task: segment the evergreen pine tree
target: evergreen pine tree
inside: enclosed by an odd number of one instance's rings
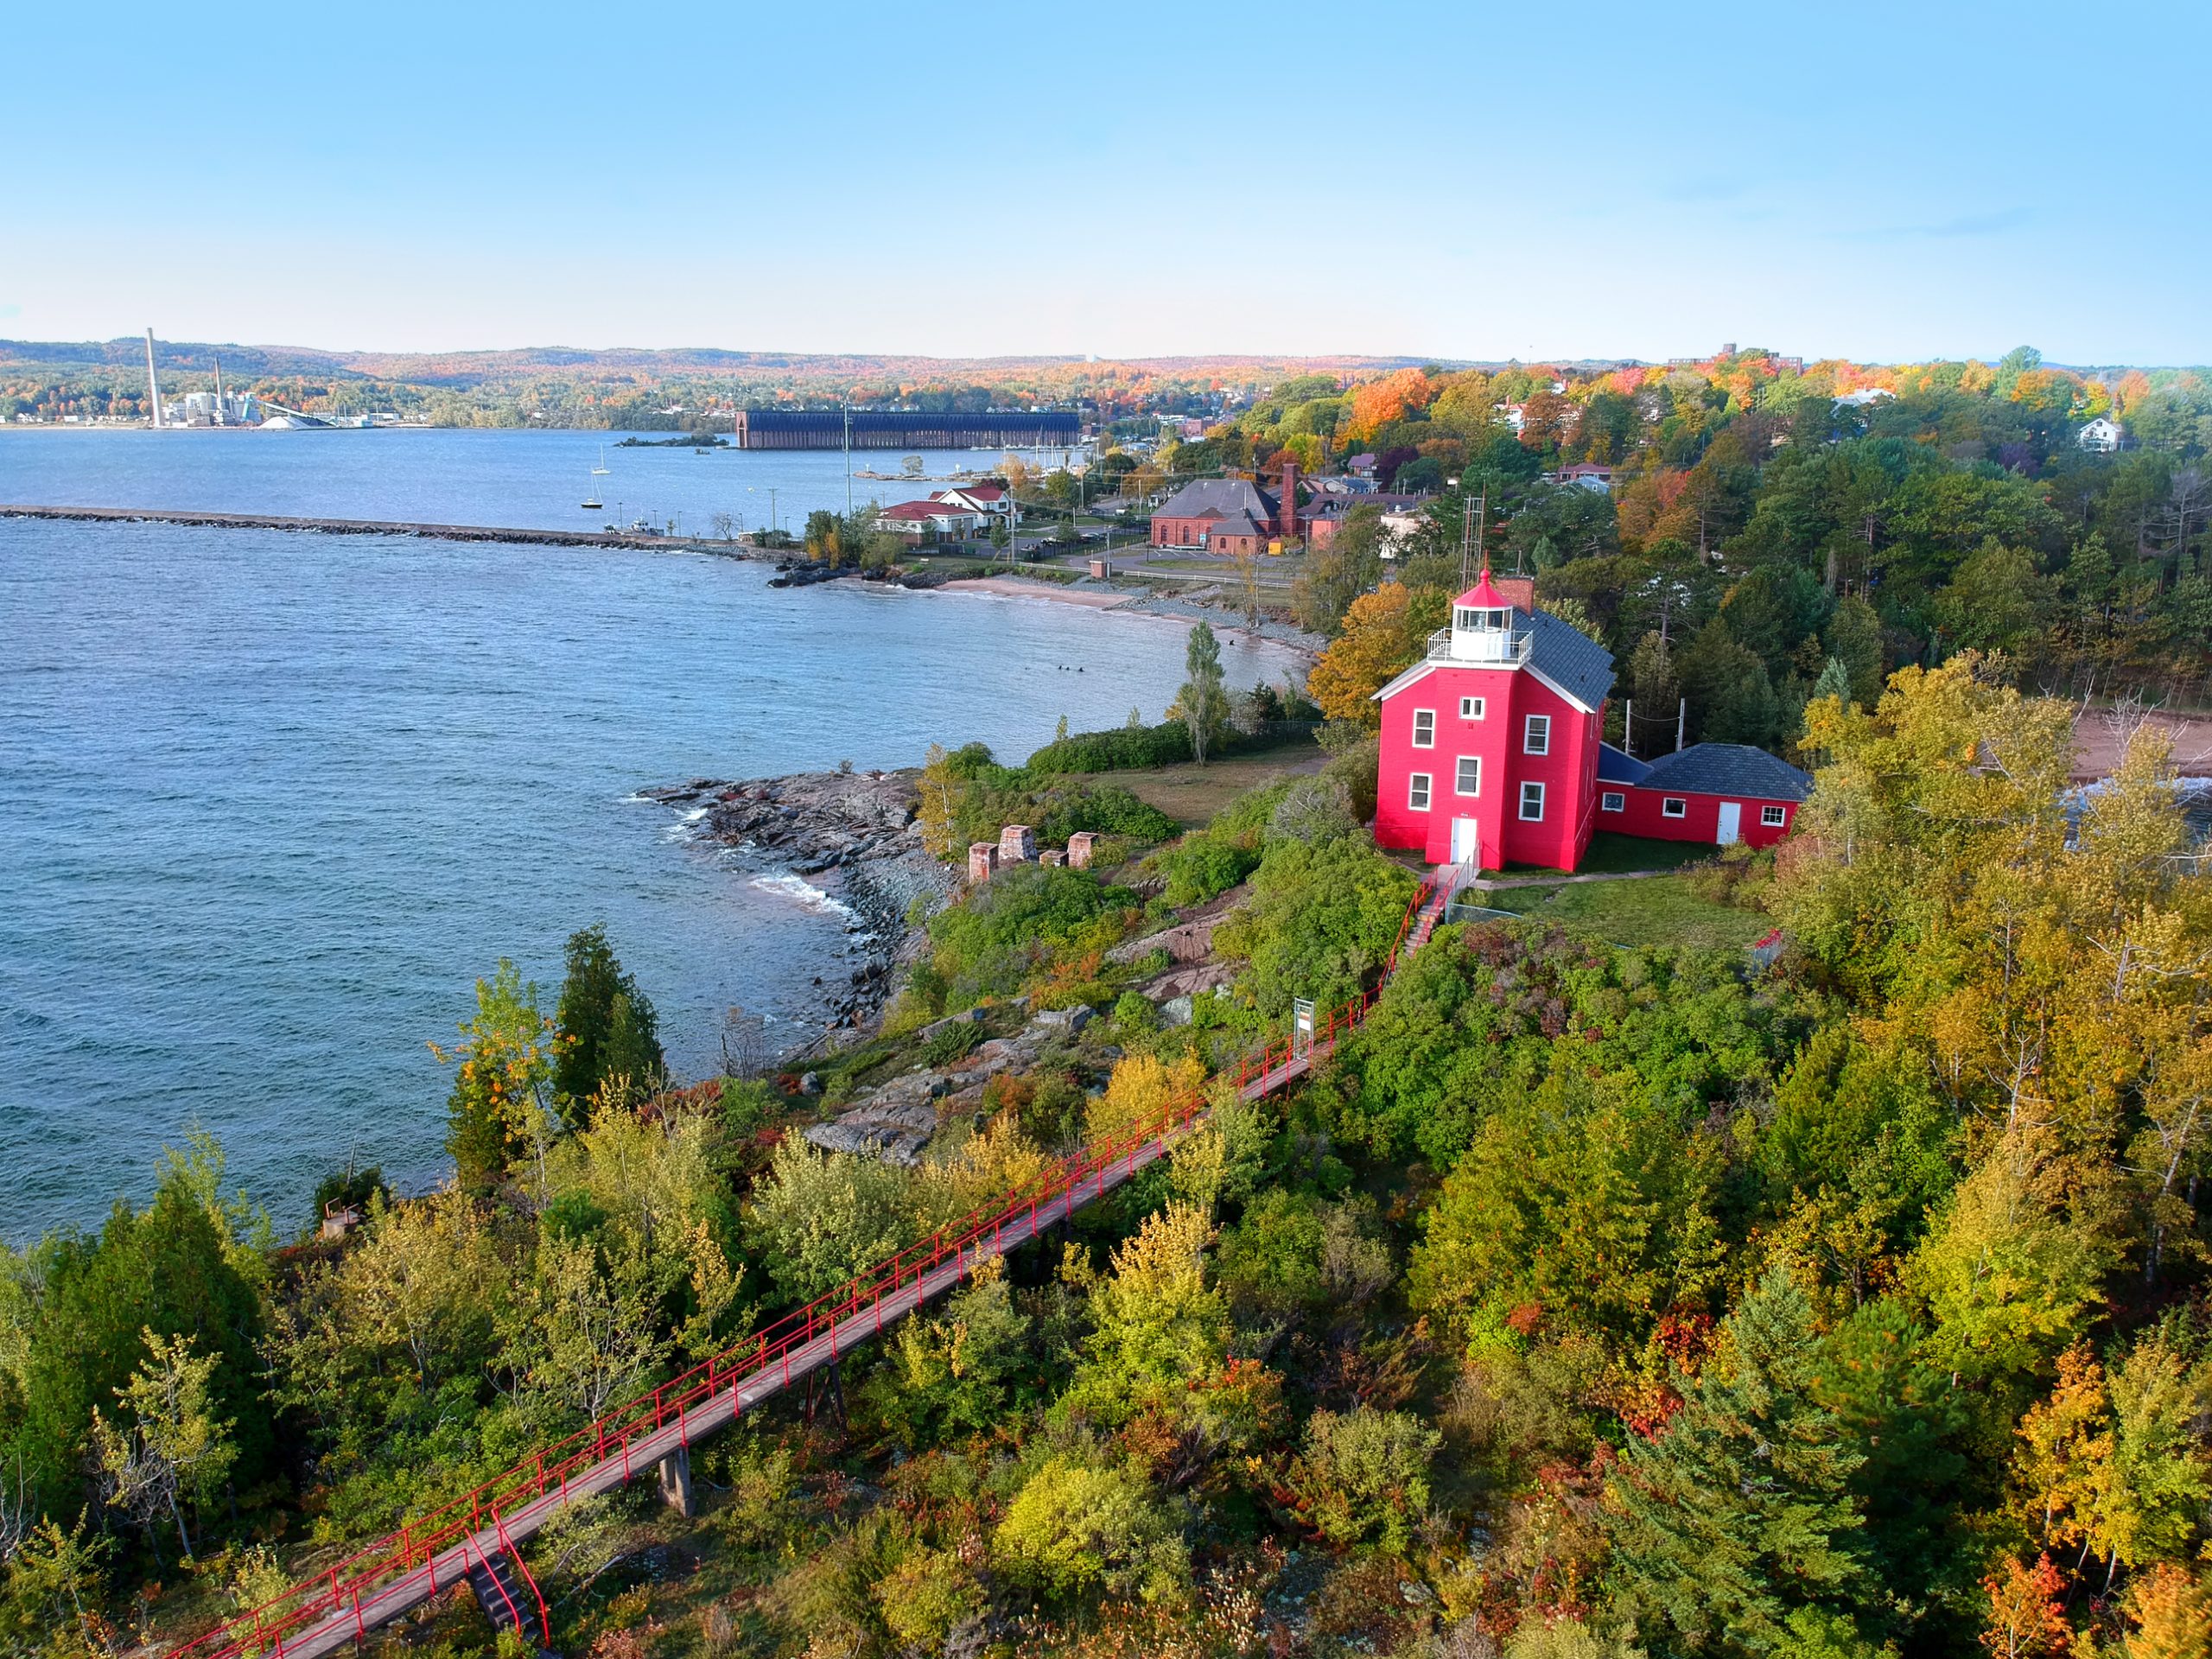
[[[1852,698],[1851,677],[1848,670],[1840,658],[1831,656],[1813,686],[1808,701],[1816,701],[1823,698],[1834,697],[1848,704]]]
[[[579,1126],[601,1083],[611,1075],[628,1075],[635,1084],[659,1072],[664,1064],[652,1006],[615,957],[602,925],[595,925],[575,933],[567,943],[567,970],[556,1017],[562,1043],[551,1080],[558,1109],[570,1127]]]
[[[1872,709],[1879,700],[1884,683],[1884,648],[1882,626],[1878,613],[1865,598],[1853,593],[1839,601],[1824,632],[1829,652],[1842,663],[1849,677],[1852,701],[1864,709]]]
[[[1656,1440],[1630,1439],[1607,1493],[1612,1582],[1622,1609],[1634,1611],[1655,1649],[1735,1655],[1763,1654],[1785,1643],[1790,1613],[1808,1607],[1847,1612],[1870,1592],[1859,1512],[1849,1484],[1865,1459],[1849,1449],[1834,1412],[1816,1402],[1817,1351],[1809,1302],[1784,1271],[1775,1269],[1727,1321],[1721,1354],[1688,1387],[1685,1404]]]

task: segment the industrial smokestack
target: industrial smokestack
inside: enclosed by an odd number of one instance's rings
[[[154,341],[151,330],[149,327],[145,332],[149,400],[152,412],[152,425],[157,429],[162,428],[164,423],[155,364]]]
[[[219,357],[219,353],[214,355],[215,401],[214,409],[214,423],[219,427],[227,423]]]

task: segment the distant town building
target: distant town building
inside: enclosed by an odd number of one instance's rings
[[[1295,538],[1297,470],[1294,463],[1285,462],[1281,493],[1265,491],[1249,480],[1239,479],[1198,480],[1181,487],[1152,517],[1149,541],[1153,547],[1227,551],[1227,546],[1215,546],[1216,532],[1235,540],[1266,535]]]
[[[1561,485],[1579,486],[1599,493],[1609,493],[1613,475],[1613,468],[1598,463],[1580,462],[1560,469],[1554,476],[1554,481]]]
[[[2108,454],[2119,450],[2125,439],[2125,429],[2122,424],[2107,416],[2100,416],[2087,423],[2077,435],[2077,442],[2082,448],[2093,453]]]
[[[1425,495],[1372,490],[1361,493],[1328,493],[1313,498],[1299,513],[1299,531],[1311,548],[1325,550],[1332,546],[1339,529],[1352,512],[1363,507],[1379,509],[1386,520],[1390,514],[1409,512],[1430,499]]]
[[[1836,406],[1851,407],[1864,407],[1887,399],[1893,399],[1897,394],[1888,389],[1878,387],[1867,387],[1841,395],[1834,399]]]

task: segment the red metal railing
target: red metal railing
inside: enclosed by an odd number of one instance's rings
[[[493,1518],[501,1548],[522,1580],[528,1587],[536,1604],[539,1621],[538,1640],[540,1647],[550,1648],[552,1639],[550,1615],[540,1590],[515,1542],[507,1535],[504,1521],[495,1510]],[[516,1611],[515,1627],[518,1634],[522,1627],[520,1614]],[[513,1611],[512,1597],[505,1593],[503,1586],[503,1595]]]
[[[362,1603],[417,1580],[435,1593],[437,1556],[474,1538],[489,1522],[501,1548],[519,1561],[505,1516],[618,1459],[628,1480],[632,1443],[677,1425],[681,1443],[689,1446],[689,1413],[752,1380],[774,1374],[778,1389],[789,1383],[793,1355],[827,1335],[833,1357],[849,1325],[866,1311],[873,1314],[867,1332],[849,1333],[855,1341],[882,1329],[886,1294],[893,1299],[951,1262],[960,1268],[998,1255],[1007,1225],[1026,1219],[1033,1237],[1038,1212],[1065,1197],[1069,1212],[1103,1193],[1116,1165],[1123,1179],[1173,1144],[1207,1109],[1203,1091],[1193,1091],[1150,1122],[1092,1145],[1006,1197],[937,1231],[839,1287],[603,1416],[572,1434],[270,1600],[170,1652],[170,1659],[242,1659],[258,1653],[283,1659],[284,1641],[347,1611],[358,1634],[365,1632]],[[1303,1044],[1295,1035],[1243,1057],[1234,1077],[1238,1091],[1268,1092],[1358,1024],[1381,993],[1378,986],[1331,1010]],[[1408,903],[1386,964],[1386,980],[1409,940],[1416,949],[1433,929],[1433,883],[1424,880]],[[918,1294],[890,1312],[893,1319],[922,1300]],[[550,1631],[540,1595],[541,1629]]]

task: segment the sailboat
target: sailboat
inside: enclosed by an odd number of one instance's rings
[[[604,504],[598,499],[595,483],[588,493],[587,498],[581,505],[585,510],[601,510]],[[592,469],[592,475],[594,479],[599,476],[607,475],[608,470],[604,464],[604,445],[601,448],[600,463]]]

